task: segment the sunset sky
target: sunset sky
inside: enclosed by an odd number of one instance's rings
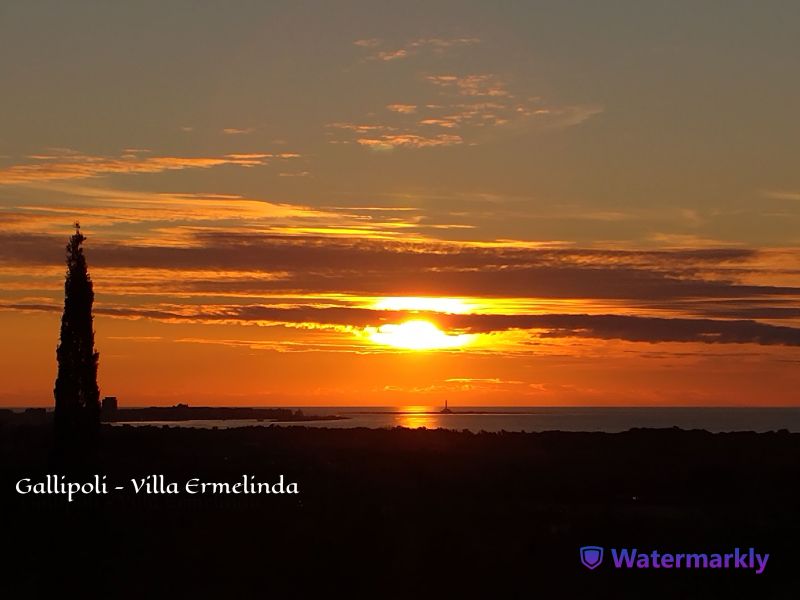
[[[51,405],[64,276],[64,245],[80,220],[96,296],[94,313],[102,395],[118,395],[121,404],[330,405],[528,405],[797,405],[800,376],[800,61],[798,2],[346,2],[9,2],[0,3],[0,323],[0,406]]]

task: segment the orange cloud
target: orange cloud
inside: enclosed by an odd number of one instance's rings
[[[370,48],[375,47],[381,44],[381,40],[378,38],[371,38],[367,39],[362,39],[354,41],[353,44],[360,47]]]
[[[225,128],[221,131],[225,134],[232,135],[239,135],[252,133],[256,129],[251,127],[252,128]]]
[[[496,76],[489,74],[475,74],[466,76],[446,75],[434,75],[425,77],[427,80],[437,86],[456,89],[459,94],[469,96],[481,96],[500,97],[509,95],[503,83],[497,80]]]
[[[429,119],[425,119],[419,122],[422,125],[430,125],[442,127],[447,128],[455,128],[457,125],[456,121],[449,119],[442,119],[433,118]]]
[[[408,51],[404,49],[399,49],[392,51],[382,51],[377,53],[374,57],[380,60],[387,61],[399,59],[404,58],[408,56]]]
[[[0,171],[0,184],[13,184],[60,180],[86,179],[109,174],[132,173],[158,173],[164,171],[215,167],[225,165],[233,165],[243,167],[252,167],[265,165],[270,158],[288,158],[298,156],[294,154],[273,155],[268,153],[230,154],[214,157],[141,156],[129,151],[119,157],[89,155],[70,150],[57,150],[52,153],[29,155],[36,162],[14,165]]]
[[[376,149],[390,149],[399,147],[412,148],[416,148],[457,145],[463,143],[463,139],[457,135],[453,135],[441,134],[433,136],[425,136],[407,133],[401,134],[390,134],[384,135],[374,138],[360,138],[357,140],[360,145]]]
[[[332,131],[328,131],[329,143],[342,144],[354,143],[375,149],[389,149],[397,147],[416,148],[435,146],[450,146],[465,143],[473,145],[495,137],[521,131],[565,128],[578,125],[602,111],[602,107],[589,105],[565,106],[547,106],[539,96],[521,96],[510,93],[496,75],[483,73],[466,75],[444,74],[426,76],[425,81],[440,89],[439,102],[415,104],[397,103],[387,104],[385,108],[396,115],[384,123],[333,122],[327,128],[355,132],[351,139],[342,139]],[[458,131],[460,135],[430,135],[432,127]],[[440,46],[437,41],[426,40],[424,45]],[[418,121],[407,117],[418,114]]]
[[[391,126],[379,124],[359,124],[347,122],[335,122],[327,125],[328,128],[337,129],[350,130],[359,133],[367,133],[381,131],[393,131],[396,129]]]
[[[417,110],[417,105],[396,103],[387,105],[386,108],[391,111],[403,114],[414,114]]]
[[[374,51],[367,59],[370,60],[391,61],[406,58],[426,50],[441,54],[452,48],[472,45],[480,43],[481,39],[473,37],[459,37],[455,38],[419,38],[411,40],[399,47]],[[355,40],[354,45],[364,48],[375,49],[383,45],[383,41],[377,38]]]

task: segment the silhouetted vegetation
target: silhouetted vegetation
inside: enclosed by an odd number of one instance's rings
[[[54,391],[55,401],[55,424],[57,439],[65,446],[80,445],[94,438],[100,423],[100,397],[97,376],[99,354],[95,349],[92,310],[94,292],[82,246],[86,238],[80,231],[80,226],[76,222],[76,230],[66,247],[67,272],[65,282],[64,310],[61,323],[60,340],[56,351],[58,368]]]
[[[299,426],[208,430],[167,427],[103,426],[100,433],[101,450],[91,472],[107,475],[111,485],[158,472],[170,480],[236,481],[246,474],[272,482],[280,473],[301,486],[299,495],[136,495],[129,491],[82,497],[69,505],[62,496],[21,496],[14,493],[14,482],[23,477],[40,478],[49,472],[46,426],[0,426],[0,501],[5,501],[4,534],[13,546],[14,561],[7,564],[8,597],[35,597],[50,581],[83,590],[82,565],[89,561],[96,567],[91,590],[102,597],[315,598],[314,587],[348,597],[399,598],[487,598],[620,599],[797,598],[800,522],[796,517],[800,490],[800,435],[786,432],[712,434],[704,431],[634,430],[624,433],[480,433],[421,430],[316,429]],[[753,546],[771,555],[766,573],[757,576],[749,571],[616,571],[606,565],[592,572],[579,565],[578,547],[589,544],[669,551],[725,549]]]

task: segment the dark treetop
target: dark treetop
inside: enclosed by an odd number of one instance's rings
[[[81,234],[79,224],[76,223],[76,231],[66,247],[67,270],[65,284],[65,302],[61,325],[60,340],[57,350],[58,372],[54,390],[55,400],[55,421],[57,429],[68,437],[79,431],[92,431],[99,422],[100,409],[97,376],[99,352],[95,351],[92,310],[94,295],[82,246],[86,238]]]

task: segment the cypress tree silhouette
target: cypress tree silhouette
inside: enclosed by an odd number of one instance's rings
[[[56,351],[58,370],[54,391],[55,401],[55,413],[54,417],[57,436],[64,442],[74,442],[91,436],[99,429],[100,415],[99,391],[97,376],[99,354],[94,347],[94,338],[92,308],[94,297],[92,282],[89,275],[82,245],[86,238],[81,234],[80,224],[75,222],[76,231],[66,246],[67,274],[66,272],[64,310],[61,323],[60,341]]]

